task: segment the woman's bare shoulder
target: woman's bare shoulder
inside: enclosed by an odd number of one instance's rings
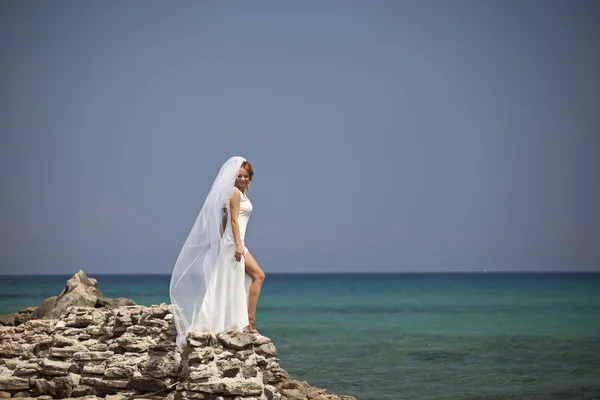
[[[242,196],[242,192],[236,187],[234,187],[234,191],[233,189],[231,200],[235,199],[239,200],[241,197]]]

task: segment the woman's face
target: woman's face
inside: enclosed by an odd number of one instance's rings
[[[246,190],[250,182],[250,176],[248,172],[245,168],[241,167],[239,171],[239,173],[235,183],[235,186],[242,191]]]

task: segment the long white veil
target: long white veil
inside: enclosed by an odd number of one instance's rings
[[[173,311],[174,321],[178,332],[177,343],[182,350],[185,346],[187,334],[192,331],[202,329],[206,322],[201,320],[202,316],[201,309],[208,288],[215,274],[218,260],[222,245],[224,207],[229,215],[229,200],[232,196],[235,182],[242,164],[246,160],[242,157],[236,156],[227,160],[221,168],[214,182],[202,208],[175,263],[170,282],[170,295]]]

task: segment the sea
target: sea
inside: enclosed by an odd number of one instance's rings
[[[294,378],[339,394],[351,395],[363,400],[434,399],[600,399],[600,273],[434,273],[428,274],[268,274],[259,302],[257,322],[260,332],[272,339],[277,348],[281,366]],[[0,280],[0,314],[12,313],[28,306],[38,305],[47,297],[59,294],[69,276],[2,276]],[[100,290],[108,297],[127,297],[142,305],[169,303],[168,291],[170,275],[89,275],[98,279]]]

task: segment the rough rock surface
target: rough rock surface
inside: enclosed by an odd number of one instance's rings
[[[98,283],[96,279],[88,278],[84,272],[80,270],[67,281],[66,286],[58,296],[53,296],[46,299],[37,307],[31,307],[21,310],[14,314],[0,316],[0,325],[12,325],[17,326],[22,324],[31,319],[44,319],[58,318],[67,308],[75,306],[82,307],[89,307],[110,309],[122,306],[136,305],[133,300],[122,298],[114,299],[106,298],[98,288]]]
[[[102,309],[91,307],[70,307],[57,319],[30,320],[18,326],[0,326],[0,398],[72,399],[76,398],[118,400],[138,398],[148,399],[263,400],[353,400],[352,396],[339,396],[292,379],[278,364],[277,350],[269,338],[235,331],[222,332],[217,335],[210,332],[192,332],[188,337],[186,349],[182,354],[175,344],[176,331],[172,322],[171,305],[162,304],[149,307],[135,305],[111,309]]]

